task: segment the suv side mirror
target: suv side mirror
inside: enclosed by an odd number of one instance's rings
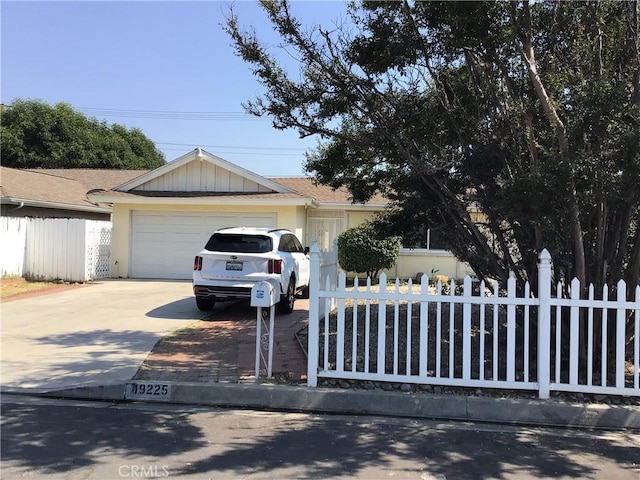
[[[305,254],[309,254],[310,250],[310,247],[306,246],[308,247],[304,247],[304,252]]]

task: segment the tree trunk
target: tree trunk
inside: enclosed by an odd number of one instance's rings
[[[546,116],[555,128],[559,151],[563,162],[567,164],[569,175],[567,186],[571,198],[570,213],[571,232],[573,243],[573,250],[575,270],[575,274],[584,290],[586,281],[586,266],[582,227],[573,171],[570,156],[570,149],[565,127],[548,95],[537,70],[534,51],[531,39],[531,22],[529,1],[523,2],[522,16],[523,26],[519,31],[521,44],[519,46],[521,53],[527,67],[532,84]]]

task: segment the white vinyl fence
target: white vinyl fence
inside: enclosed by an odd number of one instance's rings
[[[28,222],[28,218],[14,217],[0,217],[1,240],[0,257],[1,277],[10,276],[15,276],[19,277],[23,276],[26,244],[26,235]]]
[[[563,391],[640,396],[640,285],[633,289],[631,301],[626,299],[627,287],[623,281],[617,283],[617,298],[609,299],[606,285],[599,299],[590,285],[585,299],[580,296],[581,286],[575,279],[571,285],[571,298],[562,298],[560,284],[553,297],[551,281],[551,257],[545,249],[540,255],[538,297],[534,298],[528,283],[519,288],[514,278],[510,279],[504,291],[497,283],[491,286],[465,278],[462,285],[429,284],[429,278],[424,274],[419,285],[401,285],[397,278],[393,286],[388,287],[386,275],[382,274],[376,287],[369,281],[362,287],[355,278],[353,287],[347,289],[345,272],[339,273],[337,285],[320,273],[320,252],[312,242],[308,348],[308,386],[317,386],[318,378],[326,378],[485,388],[537,390],[540,398],[549,398],[551,391]]]
[[[43,280],[60,280],[76,282],[83,282],[110,276],[110,258],[111,222],[80,219],[6,217],[2,217],[0,224],[2,239],[1,268],[3,277],[14,276]]]

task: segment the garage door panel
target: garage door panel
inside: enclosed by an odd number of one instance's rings
[[[244,226],[276,228],[276,213],[257,214],[253,213],[233,213],[215,214],[208,212],[174,213],[133,211],[132,215],[130,277],[137,278],[189,279],[192,275],[193,258],[204,246],[212,233],[216,230],[225,227]]]

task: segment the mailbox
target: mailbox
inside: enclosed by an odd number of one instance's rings
[[[279,290],[272,282],[265,281],[258,282],[252,287],[250,305],[253,307],[270,307],[274,305],[278,302]]]
[[[274,331],[274,326],[275,306],[279,299],[280,293],[280,288],[278,282],[274,280],[272,281],[261,281],[252,286],[250,303],[252,307],[257,307],[256,322],[256,358],[255,363],[256,381],[259,377],[261,361],[264,362],[267,369],[267,378],[271,378],[272,374]],[[269,323],[267,326],[266,319],[267,313],[262,309],[268,307],[269,309]],[[262,329],[264,325],[264,334]]]

